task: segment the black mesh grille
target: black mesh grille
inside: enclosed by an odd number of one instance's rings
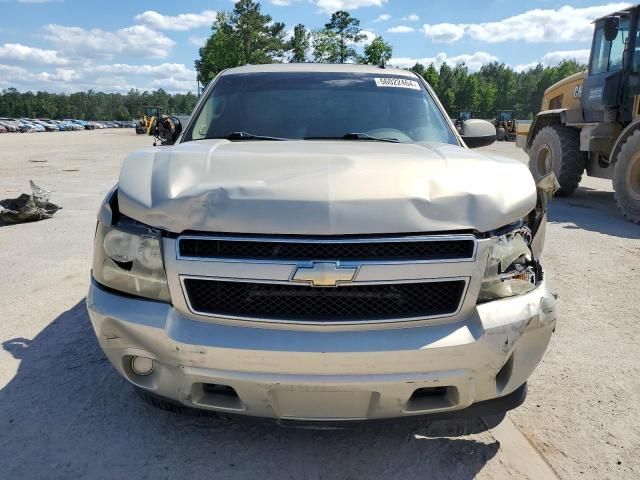
[[[465,281],[449,281],[424,283],[346,286],[331,288],[319,288],[307,286],[234,282],[194,279],[185,279],[185,288],[193,309],[200,313],[271,319],[306,321],[355,321],[419,317],[451,314],[456,311],[464,293]]]
[[[336,243],[274,242],[237,240],[208,239],[181,239],[179,247],[181,255],[186,257],[273,260],[443,260],[472,258],[474,250],[474,243],[473,239],[417,241]]]

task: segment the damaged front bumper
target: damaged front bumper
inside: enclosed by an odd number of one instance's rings
[[[90,316],[100,344],[114,367],[134,385],[186,406],[217,411],[286,420],[327,421],[384,419],[420,415],[444,415],[474,411],[472,406],[492,404],[500,411],[518,406],[525,392],[524,385],[544,354],[556,323],[555,300],[543,282],[530,293],[478,305],[466,318],[454,322],[407,327],[398,322],[397,327],[331,331],[318,327],[297,330],[291,329],[228,325],[189,319],[168,304],[121,295],[92,283],[87,301]],[[136,356],[154,359],[153,372],[138,376],[131,367],[131,359]]]

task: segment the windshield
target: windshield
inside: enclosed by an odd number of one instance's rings
[[[428,92],[420,82],[411,78],[380,74],[299,72],[295,73],[257,73],[224,75],[219,78],[196,117],[195,122],[185,136],[185,141],[229,137],[236,140],[264,137],[279,139],[317,139],[346,138],[352,140],[390,139],[405,142],[434,142],[458,144],[456,138]]]

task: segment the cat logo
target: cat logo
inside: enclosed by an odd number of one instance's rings
[[[574,88],[573,97],[576,98],[581,98],[582,94],[582,90],[583,86],[580,84],[581,85],[576,85]]]

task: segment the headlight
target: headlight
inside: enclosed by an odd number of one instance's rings
[[[530,248],[532,234],[527,226],[523,225],[492,237],[490,251],[484,278],[478,298],[478,302],[483,302],[527,293],[534,289],[538,280],[538,274],[540,268],[536,260],[532,258],[532,252]]]
[[[161,301],[170,301],[170,296],[163,264],[160,237],[152,229],[130,219],[120,216],[117,226],[108,226],[100,220],[96,231],[94,250],[93,275],[96,281],[105,286],[125,293]]]

